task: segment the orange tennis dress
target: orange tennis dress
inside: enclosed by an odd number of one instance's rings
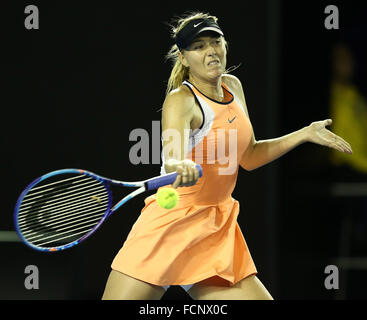
[[[186,80],[183,84],[188,86],[194,95],[202,110],[204,119],[201,128],[190,132],[187,157],[202,166],[203,175],[194,186],[176,188],[180,198],[177,206],[168,210],[160,207],[156,200],[156,193],[145,199],[145,205],[118,253],[112,263],[112,269],[149,283],[162,286],[173,285],[188,285],[213,277],[220,277],[226,286],[231,286],[244,278],[258,273],[237,220],[239,212],[239,202],[231,196],[236,184],[240,160],[250,142],[252,134],[252,126],[238,99],[222,84],[226,97],[225,102],[218,102],[207,97]],[[160,173],[165,173],[163,164]]]

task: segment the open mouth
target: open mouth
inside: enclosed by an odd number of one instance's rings
[[[212,60],[214,61],[210,61],[208,64],[208,66],[214,65],[218,65],[219,63],[219,61],[217,60]]]

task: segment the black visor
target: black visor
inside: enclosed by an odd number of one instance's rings
[[[205,19],[196,19],[189,22],[184,28],[180,30],[176,36],[175,40],[177,45],[179,49],[186,49],[199,34],[204,31],[212,31],[217,33],[222,36],[224,35],[218,24],[211,18]]]

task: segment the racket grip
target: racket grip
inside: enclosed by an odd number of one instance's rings
[[[173,184],[177,177],[177,172],[173,172],[168,174],[150,179],[145,182],[145,186],[146,190],[154,190],[159,188],[160,187],[167,185]],[[200,165],[196,165],[196,169],[198,170],[199,174],[199,178],[202,177],[202,168]]]

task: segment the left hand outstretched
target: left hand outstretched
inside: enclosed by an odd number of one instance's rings
[[[349,143],[348,143],[340,137],[325,128],[326,126],[330,126],[332,123],[332,119],[322,121],[314,122],[307,127],[308,134],[307,135],[308,141],[314,143],[332,148],[341,152],[352,154],[352,149]]]

